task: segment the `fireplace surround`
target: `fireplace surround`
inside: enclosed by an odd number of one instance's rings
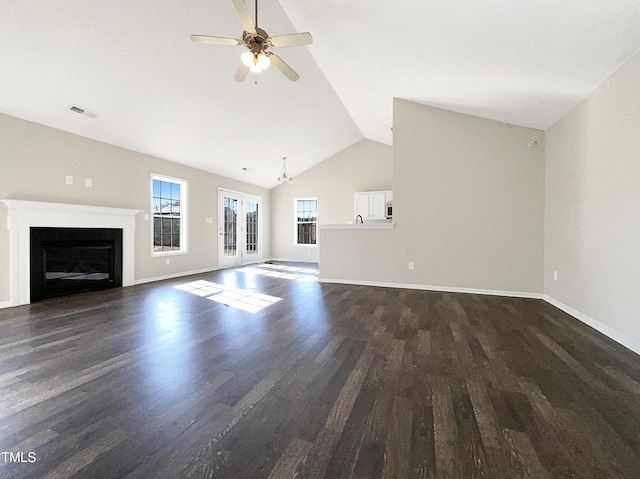
[[[122,243],[122,261],[121,284],[125,286],[134,285],[135,221],[135,215],[142,210],[57,203],[4,199],[0,203],[5,204],[7,211],[7,227],[9,231],[9,298],[8,307],[31,303],[31,228],[115,229],[121,231]]]

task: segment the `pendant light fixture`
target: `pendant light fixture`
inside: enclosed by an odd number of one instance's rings
[[[286,169],[286,157],[283,157],[283,166],[280,174],[278,178],[278,182],[281,183],[293,183],[293,176],[289,175]]]

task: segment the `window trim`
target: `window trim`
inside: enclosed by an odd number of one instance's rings
[[[150,251],[151,257],[173,256],[189,254],[188,230],[188,204],[189,184],[188,180],[151,172],[149,184],[150,186],[149,196],[150,214],[150,224],[149,228],[150,234]],[[181,250],[177,251],[154,251],[154,240],[153,187],[154,180],[156,180],[180,184],[180,218],[181,222],[180,229],[180,236]]]
[[[318,197],[317,196],[313,197],[295,197],[293,200],[293,223],[294,247],[298,247],[317,248],[319,243],[319,204]],[[298,243],[298,230],[297,207],[297,202],[305,200],[316,200],[316,208],[318,215],[315,222],[316,226],[316,244],[304,244]]]

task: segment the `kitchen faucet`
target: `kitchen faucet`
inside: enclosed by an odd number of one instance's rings
[[[356,218],[356,224],[358,224],[358,218],[360,219],[360,223],[363,224],[364,224],[364,223],[363,219],[361,215],[357,215]]]

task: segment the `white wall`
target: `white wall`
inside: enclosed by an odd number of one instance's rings
[[[377,230],[359,231],[323,230],[323,249],[320,268],[322,278],[394,283],[442,288],[486,290],[534,295],[542,293],[543,280],[544,170],[544,134],[540,131],[497,122],[401,100],[394,101],[394,220],[397,224],[391,232]],[[325,261],[326,256],[339,255],[342,250],[345,255]],[[415,270],[408,270],[408,261],[414,261]],[[527,145],[530,141],[538,142],[532,149]]]
[[[318,261],[318,248],[298,247],[294,246],[294,197],[318,197],[318,216],[320,224],[335,223],[346,223],[354,220],[354,193],[358,191],[368,191],[392,189],[393,167],[392,150],[390,146],[368,140],[362,140],[294,178],[294,184],[283,184],[271,190],[272,220],[271,230],[272,234],[272,258],[311,261]],[[318,242],[322,244],[322,238],[319,234]]]
[[[640,55],[637,55],[575,108],[546,132],[545,256],[544,291],[546,295],[583,314],[640,342],[640,322],[637,315],[640,310],[640,110]],[[553,271],[558,271],[558,282],[553,280]]]
[[[262,196],[264,203],[264,241],[265,257],[270,257],[270,240],[269,225],[270,196],[268,190],[182,165],[110,145],[30,122],[0,114],[0,198],[5,198],[139,209],[149,214],[150,206],[150,172],[189,180],[189,255],[171,256],[171,265],[165,265],[165,257],[150,257],[150,222],[144,220],[144,214],[138,214],[136,227],[135,278],[141,280],[208,268],[217,267],[217,224],[205,224],[205,217],[212,217],[217,220],[218,186]],[[6,210],[0,205],[0,303],[9,300]],[[65,175],[73,175],[75,180],[73,185],[65,185]],[[84,187],[84,178],[92,178],[93,188]]]

